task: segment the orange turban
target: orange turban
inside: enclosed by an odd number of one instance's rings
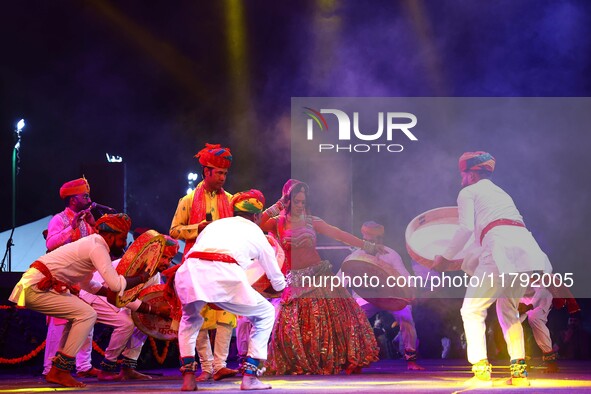
[[[231,201],[231,205],[233,206],[233,210],[236,212],[261,213],[264,207],[265,201],[264,195],[260,191],[255,189],[253,189],[244,192],[240,192],[234,195]]]
[[[229,148],[225,148],[218,144],[213,145],[213,144],[206,143],[206,147],[196,154],[195,157],[198,158],[200,164],[205,167],[213,167],[222,168],[226,169],[230,167],[232,163],[232,156]]]
[[[131,219],[127,214],[123,213],[116,214],[106,214],[104,215],[96,221],[95,228],[99,231],[118,233],[129,233],[131,226]]]
[[[90,193],[90,186],[85,178],[80,178],[75,180],[70,181],[63,184],[60,189],[60,198],[64,199],[67,197],[79,194]]]
[[[165,235],[165,246],[163,250],[162,256],[164,257],[171,258],[175,256],[178,252],[179,248],[179,244],[178,241],[167,235]]]
[[[383,236],[384,234],[384,226],[373,221],[369,221],[362,224],[361,233],[365,236]]]
[[[495,167],[496,160],[493,156],[486,152],[480,151],[474,152],[464,152],[459,159],[459,169],[461,172],[470,170],[483,171],[493,172]]]

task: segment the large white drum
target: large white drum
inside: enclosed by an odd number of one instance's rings
[[[375,287],[369,286],[355,287],[354,290],[357,295],[374,305],[383,310],[396,311],[400,310],[407,306],[413,299],[413,289],[409,287],[387,287],[388,277],[396,278],[401,275],[394,267],[379,259],[379,256],[372,256],[362,251],[357,251],[345,258],[341,267],[341,271],[345,274],[351,277],[378,277],[380,284]],[[403,260],[397,255],[401,265]]]
[[[405,234],[407,250],[411,258],[427,268],[433,267],[433,260],[436,255],[441,255],[449,246],[454,235],[459,226],[459,222],[458,207],[454,206],[452,207],[446,207],[436,208],[423,213],[414,218],[407,226]],[[474,246],[474,236],[472,235],[465,248],[456,255],[451,266],[445,267],[444,271],[452,271],[461,269],[464,258],[467,254],[469,249]]]

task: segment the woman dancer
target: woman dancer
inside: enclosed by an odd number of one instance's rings
[[[322,234],[352,246],[363,248],[374,255],[380,250],[380,246],[362,240],[325,222],[321,219],[310,214],[306,208],[309,194],[308,186],[304,183],[292,180],[284,208],[278,216],[264,215],[261,225],[264,231],[269,231],[276,235],[286,252],[287,277],[288,285],[283,293],[280,308],[273,331],[267,365],[269,372],[279,375],[288,374],[337,374],[344,369],[348,373],[358,373],[365,366],[378,359],[378,346],[372,329],[364,313],[354,300],[344,288],[302,287],[302,276],[330,278],[333,274],[330,262],[321,259],[315,248],[317,234]]]

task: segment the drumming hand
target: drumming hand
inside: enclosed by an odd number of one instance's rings
[[[525,313],[530,310],[533,310],[533,305],[529,304],[519,303],[518,310],[519,314],[521,315]]]
[[[160,304],[155,306],[152,310],[152,314],[154,314],[162,318],[166,319],[170,319],[171,315],[171,309],[170,305],[164,304]]]

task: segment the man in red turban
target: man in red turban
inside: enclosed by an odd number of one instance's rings
[[[490,381],[492,368],[487,357],[485,317],[487,309],[496,301],[497,314],[506,342],[511,361],[509,383],[515,385],[529,385],[525,361],[525,349],[522,326],[519,320],[518,304],[526,289],[518,283],[513,284],[499,282],[503,274],[505,278],[535,271],[551,272],[552,268],[548,259],[524,224],[523,219],[513,200],[506,192],[490,180],[496,164],[493,156],[486,152],[476,151],[462,154],[459,161],[462,188],[457,199],[459,219],[459,225],[448,247],[441,256],[435,256],[433,268],[440,270],[449,265],[456,255],[462,250],[472,235],[482,248],[473,276],[480,278],[490,278],[474,286],[472,280],[466,292],[461,311],[467,343],[467,355],[476,379]]]
[[[195,155],[202,167],[203,180],[199,183],[195,189],[180,199],[169,232],[173,238],[185,240],[184,256],[194,244],[197,237],[207,225],[216,220],[232,216],[233,212],[230,203],[232,196],[223,189],[232,160],[230,149],[217,144],[211,144],[207,143],[204,148]],[[206,305],[203,311],[207,323],[202,328],[197,339],[197,349],[199,354],[202,372],[196,380],[201,381],[212,379],[217,380],[236,375],[238,371],[226,367],[226,362],[233,330],[236,326],[236,316],[227,312],[213,309]],[[214,353],[212,351],[208,333],[209,329],[216,329]]]

